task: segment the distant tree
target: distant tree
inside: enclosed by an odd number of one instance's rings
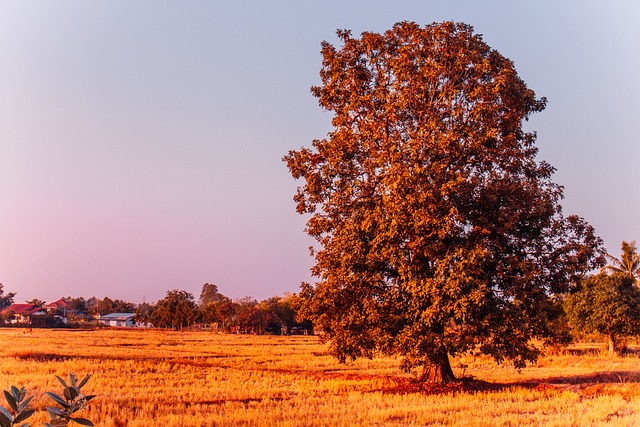
[[[234,300],[235,314],[232,324],[241,330],[253,332],[258,332],[257,329],[261,327],[258,311],[258,302],[253,298],[247,297]]]
[[[8,309],[8,310],[2,312],[1,318],[0,319],[3,325],[4,324],[9,323],[14,317],[15,313],[12,309]]]
[[[621,247],[622,254],[620,258],[617,258],[609,254],[605,254],[610,263],[605,266],[601,269],[602,272],[613,273],[623,273],[628,275],[634,279],[636,286],[640,281],[640,256],[636,251],[636,241],[629,242],[623,241]]]
[[[173,290],[167,292],[165,297],[157,302],[156,307],[151,316],[152,322],[156,327],[171,328],[179,328],[188,327],[196,321],[198,312],[197,307],[192,294],[182,290]]]
[[[292,305],[292,300],[291,296],[281,297],[277,296],[266,299],[259,304],[259,309],[265,313],[263,317],[265,322],[266,328],[275,334],[288,333],[294,325],[297,325],[296,320],[296,312]]]
[[[86,298],[87,313],[91,315],[97,315],[99,314],[98,310],[99,300],[94,296],[91,297],[87,299]]]
[[[609,344],[609,353],[613,355],[622,353],[626,347],[624,339],[628,336],[640,335],[640,291],[634,284],[636,280],[627,273],[618,272],[608,275],[603,273],[584,279],[578,288],[566,296],[564,306],[569,323],[578,330],[587,333],[598,333],[607,336]]]
[[[546,99],[538,99],[518,75],[512,62],[488,46],[468,25],[449,22],[421,26],[404,21],[382,34],[367,32],[354,39],[349,31],[337,31],[342,46],[338,48],[325,41],[322,45],[321,85],[311,89],[323,108],[333,113],[333,129],[325,139],[313,141],[312,147],[289,152],[284,158],[293,177],[304,180],[295,197],[298,213],[310,215],[306,232],[317,240],[313,273],[318,282],[302,285],[303,313],[330,343],[330,349],[341,361],[380,354],[401,355],[404,370],[422,367],[421,380],[445,382],[456,381],[448,357],[474,351],[492,356],[498,362],[511,361],[517,368],[536,360],[540,353],[533,339],[554,337],[553,321],[559,313],[551,297],[571,290],[571,280],[601,265],[601,241],[583,219],[561,213],[562,188],[552,181],[553,167],[537,160],[536,136],[522,127],[531,114],[544,110]]]
[[[136,307],[135,314],[136,312],[135,320],[140,323],[145,324],[152,323],[153,318],[153,314],[155,310],[156,306],[152,304],[144,302],[145,303],[140,304]]]
[[[69,297],[63,298],[66,303],[69,310],[83,312],[87,311],[88,307],[87,305],[87,301],[82,297],[73,297],[67,296]]]
[[[211,303],[215,303],[225,299],[225,296],[219,292],[218,288],[215,284],[205,283],[202,288],[199,300],[199,306],[204,307]]]
[[[28,304],[35,305],[39,307],[44,307],[42,306],[46,305],[46,301],[38,299],[32,299],[25,302]]]
[[[223,296],[220,298],[216,298],[216,302],[209,302],[204,305],[200,304],[199,308],[201,315],[202,321],[212,324],[217,323],[222,331],[226,330],[230,321],[235,315],[235,304],[227,296]]]
[[[225,331],[230,319],[235,313],[235,306],[229,298],[219,292],[217,285],[208,283],[205,283],[202,287],[198,304],[198,307],[201,320],[210,324],[217,324],[219,328]]]
[[[136,306],[134,303],[128,302],[118,299],[113,300],[109,297],[105,297],[104,299],[98,301],[98,310],[99,314],[122,313],[134,313]]]
[[[294,294],[296,293],[285,296],[285,303],[294,311],[295,315],[294,322],[291,327],[296,327],[301,328],[307,333],[313,333],[314,329],[312,321],[305,317],[303,307],[305,301],[300,294]]]
[[[10,292],[6,294],[4,294],[4,285],[0,283],[0,310],[1,310],[10,306],[14,303],[14,298],[16,294],[15,292]]]
[[[113,301],[113,306],[114,312],[125,313],[131,313],[135,312],[136,308],[136,304],[134,303],[118,299],[117,299]]]
[[[102,315],[114,313],[116,312],[114,309],[114,302],[108,297],[106,297],[101,300],[98,301],[98,313]]]

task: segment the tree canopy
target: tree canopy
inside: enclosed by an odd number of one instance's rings
[[[46,303],[46,301],[42,300],[36,298],[36,299],[27,300],[26,303],[29,304],[35,305],[39,307],[43,307]]]
[[[196,321],[197,313],[197,307],[192,294],[186,291],[176,289],[167,292],[165,297],[157,302],[155,309],[151,315],[152,322],[156,327],[175,328],[179,328],[188,327]]]
[[[199,301],[199,306],[204,307],[212,303],[217,303],[224,300],[229,299],[219,292],[217,285],[208,283],[204,283],[202,287],[200,296]]]
[[[135,312],[135,304],[125,301],[118,299],[113,300],[109,297],[105,297],[104,299],[97,301],[98,309],[99,314],[120,313],[126,313]]]
[[[606,335],[609,341],[609,354],[620,353],[625,348],[624,340],[627,336],[640,335],[640,291],[635,285],[635,278],[626,272],[616,272],[610,275],[603,273],[588,278],[576,289],[566,296],[564,305],[568,320],[571,325],[580,331],[588,333],[597,333]]]
[[[623,241],[621,245],[621,255],[619,259],[607,253],[606,257],[610,262],[602,268],[601,272],[614,273],[623,273],[628,275],[634,279],[637,284],[640,280],[640,255],[637,253],[635,241],[629,242]]]
[[[306,230],[318,243],[313,247],[315,284],[302,284],[303,314],[314,321],[315,330],[323,330],[333,352],[340,360],[384,354],[401,354],[404,368],[424,367],[421,378],[446,382],[455,380],[448,357],[476,349],[501,361],[509,360],[519,367],[537,359],[539,351],[530,341],[534,338],[552,338],[555,332],[551,325],[560,312],[553,296],[569,290],[573,279],[602,264],[601,242],[587,222],[576,216],[564,216],[561,208],[562,188],[552,181],[553,167],[536,159],[535,134],[522,129],[530,114],[544,110],[546,99],[538,99],[519,77],[512,62],[488,46],[470,25],[448,22],[423,26],[403,21],[382,34],[366,32],[356,39],[346,30],[337,31],[342,47],[322,42],[321,85],[311,88],[321,107],[333,113],[333,129],[324,139],[314,140],[311,148],[290,151],[284,158],[293,177],[304,181],[294,198],[299,214],[310,214]]]
[[[15,292],[4,293],[4,286],[1,282],[0,285],[0,310],[6,308],[10,306],[14,303],[14,298],[16,294]]]

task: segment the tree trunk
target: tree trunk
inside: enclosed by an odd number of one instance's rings
[[[443,353],[437,356],[436,361],[431,364],[424,365],[422,372],[418,378],[419,381],[424,382],[439,383],[444,385],[455,382],[457,381],[450,364],[448,353]]]
[[[609,347],[609,356],[615,356],[617,352],[616,345],[616,338],[614,334],[613,333],[609,335],[609,343],[608,341]]]
[[[626,341],[623,336],[622,340],[618,340],[615,334],[611,333],[609,336],[609,342],[608,340],[609,348],[609,355],[611,356],[620,355],[624,354],[627,348]]]

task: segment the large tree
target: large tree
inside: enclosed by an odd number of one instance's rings
[[[537,358],[540,350],[531,343],[533,338],[554,338],[553,320],[561,313],[553,296],[570,290],[572,279],[601,264],[600,241],[586,222],[577,216],[563,216],[561,208],[562,188],[552,181],[553,167],[536,159],[535,134],[524,130],[523,123],[533,113],[544,109],[546,100],[537,98],[517,74],[512,62],[490,47],[468,25],[448,22],[421,27],[404,21],[383,34],[367,32],[355,39],[349,31],[337,31],[342,47],[322,42],[321,86],[311,88],[321,107],[333,113],[333,131],[307,148],[289,152],[285,159],[293,178],[305,180],[295,196],[298,213],[310,214],[306,231],[318,241],[313,248],[315,284],[303,284],[303,315],[313,320],[316,329],[323,330],[333,353],[341,360],[385,354],[400,354],[406,370],[422,366],[421,380],[455,381],[448,357],[474,350],[491,355],[499,362],[507,360],[520,367]]]

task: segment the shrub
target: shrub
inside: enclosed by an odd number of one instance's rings
[[[34,396],[26,397],[27,392],[25,388],[18,389],[17,387],[11,385],[10,392],[5,390],[4,391],[5,399],[9,405],[10,411],[0,406],[0,425],[3,427],[10,427],[14,426],[25,427],[29,427],[29,423],[22,424],[18,424],[30,417],[36,411],[27,407]]]
[[[73,372],[69,376],[69,384],[58,376],[54,377],[64,386],[62,396],[52,392],[45,392],[49,397],[57,403],[60,407],[52,406],[47,406],[46,409],[50,418],[50,423],[43,423],[47,427],[67,426],[71,422],[86,426],[94,426],[93,422],[85,418],[75,417],[74,414],[79,411],[85,409],[89,401],[95,397],[94,395],[86,396],[81,393],[81,389],[90,379],[91,375],[86,376],[82,381],[78,382],[77,376]],[[31,427],[29,423],[19,424],[29,418],[36,411],[27,407],[34,396],[26,397],[27,393],[25,388],[18,389],[17,387],[11,386],[10,392],[5,390],[4,395],[7,402],[9,405],[10,411],[0,406],[0,427]]]

